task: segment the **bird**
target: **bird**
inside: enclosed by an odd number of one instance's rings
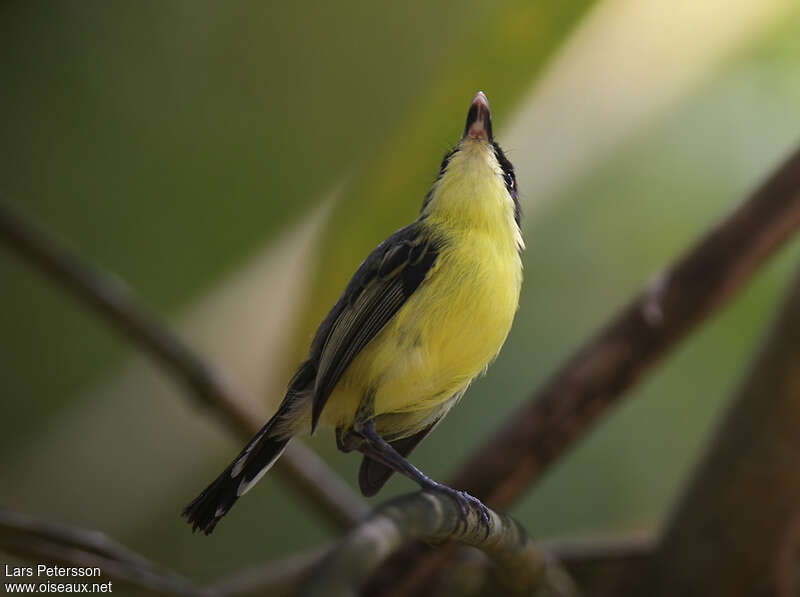
[[[338,448],[345,452],[356,451],[364,455],[358,474],[359,489],[367,497],[375,495],[395,472],[407,476],[424,490],[444,492],[457,500],[463,515],[473,506],[488,525],[487,509],[477,498],[431,479],[406,459],[414,448],[432,431],[497,356],[510,331],[518,308],[522,279],[522,253],[524,245],[520,227],[520,207],[514,167],[493,137],[491,109],[486,95],[479,90],[470,103],[462,138],[445,155],[416,220],[381,242],[361,264],[314,335],[307,357],[294,373],[278,410],[222,473],[181,512],[193,529],[209,534],[238,499],[253,487],[279,458],[294,435],[314,432],[320,423],[333,428]]]

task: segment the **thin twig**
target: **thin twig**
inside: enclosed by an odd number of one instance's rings
[[[472,507],[465,519],[458,504],[451,496],[442,493],[423,491],[395,499],[381,506],[330,550],[317,569],[309,575],[300,592],[303,597],[355,597],[360,587],[376,567],[407,541],[413,539],[434,543],[453,541],[481,549],[488,555],[498,569],[497,576],[511,595],[533,595],[542,588],[554,597],[577,596],[577,589],[565,574],[535,546],[523,528],[509,516],[489,511],[490,521],[488,530]]]
[[[51,236],[27,217],[0,200],[0,237],[15,253],[59,283],[64,288],[92,308],[180,380],[201,403],[211,408],[228,427],[245,439],[249,439],[262,425],[251,406],[256,403],[242,393],[222,371],[203,360],[158,317],[144,308],[131,289],[119,278],[81,259],[77,254]],[[366,514],[367,508],[363,500],[312,451],[300,442],[293,442],[275,468],[289,481],[333,523],[342,528],[349,528]]]
[[[294,594],[299,584],[321,560],[329,548],[320,548],[292,555],[266,564],[262,566],[238,572],[230,576],[216,581],[207,587],[208,591],[216,597],[260,597],[267,594],[271,597],[282,597]]]
[[[606,537],[540,542],[539,547],[562,565],[582,588],[586,594],[594,596],[619,595],[617,589],[630,570],[643,566],[652,559],[656,546],[656,538],[650,534],[631,534]]]
[[[635,560],[650,557],[656,546],[656,538],[650,534],[632,534],[628,535],[617,535],[606,537],[597,537],[582,539],[570,539],[543,541],[538,543],[540,549],[567,567],[575,565],[593,565],[614,562]]]
[[[0,508],[0,550],[27,558],[85,568],[99,567],[104,577],[158,594],[198,597],[209,595],[206,591],[194,587],[190,581],[175,573],[161,569],[142,556],[130,550],[98,531],[90,531],[68,526],[46,522],[32,517]]]
[[[495,507],[508,507],[586,432],[595,421],[622,398],[641,377],[704,320],[717,311],[746,283],[766,260],[793,235],[800,223],[800,151],[799,149],[744,201],[713,228],[696,245],[674,264],[659,274],[597,334],[581,348],[484,443],[466,460],[450,485],[465,490]],[[399,557],[390,571],[386,566],[371,588],[374,594],[411,595],[447,558],[446,549],[429,555],[424,566],[420,559],[425,550],[420,546],[411,546]]]

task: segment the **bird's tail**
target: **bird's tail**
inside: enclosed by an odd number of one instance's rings
[[[211,533],[218,522],[230,509],[239,497],[249,490],[266,473],[282,454],[292,436],[284,431],[283,419],[292,411],[292,400],[285,400],[277,412],[252,439],[232,463],[204,490],[183,510],[182,514],[192,526],[193,531],[199,529],[207,535]]]

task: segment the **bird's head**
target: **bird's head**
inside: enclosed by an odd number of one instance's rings
[[[436,180],[424,202],[422,212],[423,217],[440,217],[456,224],[460,223],[475,227],[491,224],[495,215],[510,214],[515,224],[519,226],[520,211],[517,190],[517,184],[513,166],[493,137],[491,111],[487,96],[480,90],[470,104],[462,137],[456,146],[445,154]]]

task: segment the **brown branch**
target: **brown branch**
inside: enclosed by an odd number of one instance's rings
[[[594,596],[607,595],[618,595],[614,591],[630,570],[645,565],[653,556],[656,545],[655,537],[649,535],[636,534],[597,538],[540,542],[539,547],[562,565],[584,590],[586,594]]]
[[[228,577],[219,580],[208,586],[207,590],[216,597],[260,597],[267,594],[271,597],[289,597],[295,594],[298,586],[301,582],[321,560],[329,548],[321,548],[289,556],[266,564],[262,566],[238,572]]]
[[[588,587],[587,594],[595,595],[597,586],[606,586],[619,579],[622,572],[650,557],[655,548],[655,540],[651,535],[633,534],[583,539],[546,541],[538,542],[538,548],[545,558],[560,563],[569,575],[577,581],[580,586]],[[309,575],[312,569],[317,566],[330,548],[323,548],[297,554],[251,569],[236,573],[226,578],[217,581],[207,587],[208,591],[219,597],[256,597],[268,593],[272,597],[287,597],[294,595],[301,580]],[[438,595],[469,594],[464,588],[468,586],[474,588],[484,582],[484,593],[497,594],[499,590],[491,590],[493,581],[487,569],[491,564],[485,557],[481,558],[482,552],[467,550],[459,555],[465,558],[454,567],[448,569],[448,579],[440,584]]]
[[[540,542],[538,546],[545,559],[561,563],[566,570],[561,570],[552,566],[548,569],[552,582],[558,585],[571,582],[558,579],[565,571],[574,577],[574,571],[584,577],[591,573],[594,578],[599,572],[606,573],[609,568],[621,569],[648,556],[652,551],[654,542],[651,537],[636,535],[628,536],[579,540]],[[207,586],[205,590],[217,597],[254,597],[268,594],[272,597],[287,597],[294,596],[300,583],[311,574],[331,548],[327,547],[295,554],[257,567],[234,573]],[[437,594],[448,595],[463,595],[470,594],[465,587],[470,587],[473,592],[482,588],[482,594],[498,594],[503,586],[490,574],[491,563],[481,551],[466,550],[458,555],[464,558],[454,567],[448,569],[448,578],[439,584]]]
[[[800,224],[800,154],[799,150],[749,197],[728,215],[679,261],[659,275],[606,326],[568,361],[522,408],[513,413],[489,441],[474,452],[454,478],[452,485],[465,490],[497,507],[508,507],[556,459],[562,455],[611,406],[672,348],[702,321],[721,307],[749,280],[764,260],[786,241]]]
[[[631,534],[605,537],[582,539],[552,540],[539,542],[539,548],[567,567],[601,565],[609,563],[625,562],[649,557],[655,549],[655,538],[648,534]]]
[[[130,550],[101,533],[42,521],[32,517],[0,509],[0,550],[29,559],[80,567],[99,567],[104,577],[160,595],[178,595],[192,597],[204,596],[209,594],[193,586],[190,581],[174,573],[161,569],[142,556]]]
[[[722,307],[752,276],[767,258],[788,240],[800,224],[800,150],[799,149],[746,199],[704,236],[693,248],[674,264],[659,274],[598,333],[581,348],[483,444],[467,459],[451,483],[453,487],[465,490],[495,507],[508,507],[584,434],[597,419],[621,399],[640,378],[699,324]],[[428,556],[426,563],[421,562],[422,546],[412,546],[396,559],[390,570],[386,567],[370,586],[374,594],[412,595],[446,559],[445,549]]]
[[[539,590],[549,591],[547,595],[568,597],[577,595],[577,589],[561,569],[537,549],[522,527],[508,516],[489,511],[490,521],[488,531],[473,508],[464,519],[458,504],[451,496],[442,493],[423,491],[395,499],[379,508],[331,549],[315,571],[309,575],[300,592],[303,597],[356,597],[359,587],[379,564],[407,541],[413,539],[434,543],[453,541],[481,549],[490,557],[497,569],[497,578],[503,582],[506,591],[513,595],[532,595]]]
[[[721,597],[798,594],[798,552],[800,548],[800,475],[797,470],[800,459],[800,275],[799,271],[751,371],[735,396],[686,492],[666,527],[664,536],[634,594],[655,597],[669,595]]]
[[[242,393],[223,372],[203,360],[193,351],[159,318],[146,310],[130,288],[117,277],[85,261],[22,214],[0,200],[0,237],[15,253],[59,283],[62,287],[103,316],[107,322],[124,334],[155,361],[165,367],[204,405],[211,408],[225,424],[244,439],[249,439],[261,426],[258,416],[248,405],[256,404]],[[349,528],[368,512],[364,501],[312,451],[300,442],[293,442],[275,468],[331,522],[342,528]]]

